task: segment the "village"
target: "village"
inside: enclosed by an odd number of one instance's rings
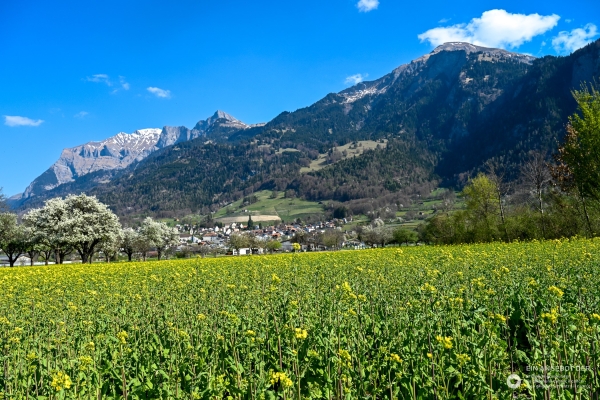
[[[272,225],[264,227],[260,224],[250,226],[234,222],[227,225],[201,228],[195,225],[185,224],[176,224],[174,228],[178,229],[180,243],[175,250],[184,256],[190,253],[237,255],[263,254],[267,252],[293,252],[295,242],[300,246],[299,251],[324,251],[344,248],[349,249],[362,249],[366,247],[365,243],[357,239],[357,231],[343,229],[345,225],[351,222],[351,218],[343,218],[309,224],[296,223]]]

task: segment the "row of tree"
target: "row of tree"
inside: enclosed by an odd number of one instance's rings
[[[77,252],[83,263],[91,262],[95,253],[102,252],[107,261],[114,259],[120,250],[127,254],[130,261],[134,253],[140,253],[144,259],[151,249],[156,249],[159,260],[165,251],[180,242],[177,230],[170,228],[165,224],[148,218],[143,221],[139,229],[122,228],[118,218],[109,208],[94,197],[83,194],[48,200],[43,207],[31,210],[23,216],[20,223],[16,214],[5,212],[0,213],[0,248],[6,255],[11,267],[25,253],[32,262],[42,254],[47,264],[49,259],[54,257],[56,263],[62,264],[71,253]]]

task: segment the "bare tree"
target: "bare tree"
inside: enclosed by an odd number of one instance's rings
[[[8,213],[10,208],[8,205],[8,203],[6,197],[3,193],[3,189],[4,188],[0,187],[0,213]]]
[[[441,197],[442,197],[442,201],[440,204],[440,209],[444,212],[448,212],[454,208],[455,200],[456,200],[456,196],[454,191],[449,189],[445,189],[443,193]]]
[[[540,214],[543,239],[546,237],[545,226],[545,214],[543,198],[543,194],[552,181],[552,178],[549,167],[544,154],[538,151],[533,151],[529,153],[529,158],[521,167],[521,177],[526,187],[534,194],[536,201],[536,207]]]
[[[196,251],[200,254],[202,258],[206,258],[204,257],[212,251],[211,247],[205,244],[202,244],[198,246]]]
[[[509,242],[510,240],[506,223],[505,214],[505,208],[503,200],[510,190],[510,184],[506,182],[506,169],[504,157],[501,157],[488,160],[485,165],[488,171],[488,177],[495,187],[495,190],[498,201],[501,220],[505,235],[506,241]]]

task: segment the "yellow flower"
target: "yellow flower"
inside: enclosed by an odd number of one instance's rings
[[[547,289],[554,294],[559,298],[562,298],[564,293],[562,290],[555,286],[552,286]]]
[[[79,368],[82,371],[87,371],[90,365],[92,365],[93,361],[93,359],[89,356],[81,356],[78,361],[80,365]]]
[[[390,355],[390,359],[395,362],[400,363],[402,362],[402,360],[399,355],[395,353],[391,353]]]
[[[245,332],[246,336],[247,336],[251,337],[256,336],[256,332],[252,330],[248,330]]]
[[[452,342],[453,338],[451,337],[443,337],[438,335],[437,337],[436,335],[436,340],[441,344],[443,345],[445,349],[450,349],[453,347]]]
[[[550,313],[542,313],[541,318],[547,322],[554,324],[557,322],[559,316],[557,308],[553,308]]]
[[[284,372],[277,372],[271,371],[271,376],[270,381],[271,385],[275,385],[276,383],[280,383],[280,384],[284,389],[287,388],[291,387],[293,384],[292,380],[289,378],[287,376]]]
[[[181,340],[185,340],[189,339],[189,335],[186,331],[182,330],[177,330],[177,333],[179,337]]]
[[[434,357],[433,356],[433,354],[431,353],[427,353],[427,357],[430,358]]]
[[[69,376],[64,373],[65,372],[59,371],[53,375],[53,379],[51,383],[51,387],[55,389],[57,392],[62,390],[65,389],[70,389],[72,382]]]
[[[197,320],[201,321],[202,320],[206,319],[206,315],[205,315],[201,313],[197,315]]]
[[[436,292],[437,290],[436,288],[428,283],[425,283],[421,288],[421,290],[432,293]]]
[[[319,358],[319,353],[314,350],[309,350],[308,352],[308,356],[314,358]]]
[[[276,284],[277,284],[281,282],[281,280],[276,274],[272,274],[272,282]]]
[[[308,334],[306,330],[299,328],[295,328],[295,335],[297,339],[303,340],[307,338]]]
[[[461,367],[471,360],[469,356],[467,354],[457,353],[456,356],[458,362]]]
[[[95,346],[94,342],[90,342],[85,345],[85,350],[91,352],[95,350]]]
[[[349,368],[351,365],[351,358],[352,360],[350,353],[346,350],[341,349],[338,353],[342,363],[343,364],[347,365]]]
[[[350,285],[346,280],[342,285],[341,287],[342,289],[343,290],[348,293],[352,293],[352,289]]]
[[[532,287],[534,287],[538,285],[538,284],[534,278],[531,278],[529,281],[528,285]]]
[[[127,338],[128,340],[128,336],[127,332],[123,331],[121,331],[116,335],[119,340],[121,343],[122,344],[126,344]]]
[[[20,339],[17,337],[10,337],[8,340],[9,343],[15,344],[15,345],[20,343]]]
[[[502,316],[504,315],[498,314],[494,314],[494,319],[500,322],[505,323],[506,321],[506,317]]]
[[[591,319],[596,322],[599,323],[600,323],[600,314],[594,313],[591,315]]]

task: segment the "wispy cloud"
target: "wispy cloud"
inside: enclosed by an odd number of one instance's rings
[[[439,20],[438,23],[442,24],[445,23],[449,22],[452,19],[450,18],[443,18]]]
[[[345,84],[348,84],[355,85],[363,81],[368,77],[368,74],[363,75],[361,74],[356,74],[354,75],[348,76],[345,80]]]
[[[115,84],[108,74],[96,74],[91,76],[86,77],[85,80],[89,82],[101,83],[105,84],[110,87],[113,87]],[[124,76],[119,76],[118,79],[119,83],[117,85],[118,87],[111,91],[111,94],[115,94],[121,90],[126,90],[126,91],[130,89],[130,84],[126,80]]]
[[[73,116],[76,118],[82,119],[86,117],[86,116],[90,114],[86,111],[81,111],[77,113]]]
[[[27,126],[31,126],[36,127],[42,124],[44,121],[40,119],[36,120],[33,120],[29,118],[20,116],[9,116],[5,115],[5,125],[12,127]]]
[[[106,74],[95,74],[90,77],[86,77],[86,80],[90,82],[100,83],[104,83],[108,86],[112,86],[112,82],[110,80],[109,76]]]
[[[126,81],[124,76],[119,76],[119,81],[121,85],[121,87],[125,90],[129,90],[130,88],[130,84],[127,82]]]
[[[378,8],[379,4],[379,0],[360,0],[356,5],[359,11],[362,12],[368,12]]]
[[[155,95],[160,98],[170,98],[171,96],[171,92],[168,90],[161,89],[157,87],[149,87],[148,86],[147,91]]]
[[[583,28],[577,28],[570,31],[562,31],[552,40],[552,44],[555,50],[558,54],[569,54],[591,42],[593,38],[597,36],[598,34],[597,26],[591,23],[587,23]]]
[[[529,41],[535,36],[540,35],[555,27],[561,17],[555,14],[544,16],[537,14],[513,14],[501,9],[496,9],[483,12],[480,18],[474,18],[467,24],[456,24],[452,26],[433,28],[417,36],[422,42],[429,41],[434,47],[447,42],[466,42],[486,47],[509,48],[516,48]]]

